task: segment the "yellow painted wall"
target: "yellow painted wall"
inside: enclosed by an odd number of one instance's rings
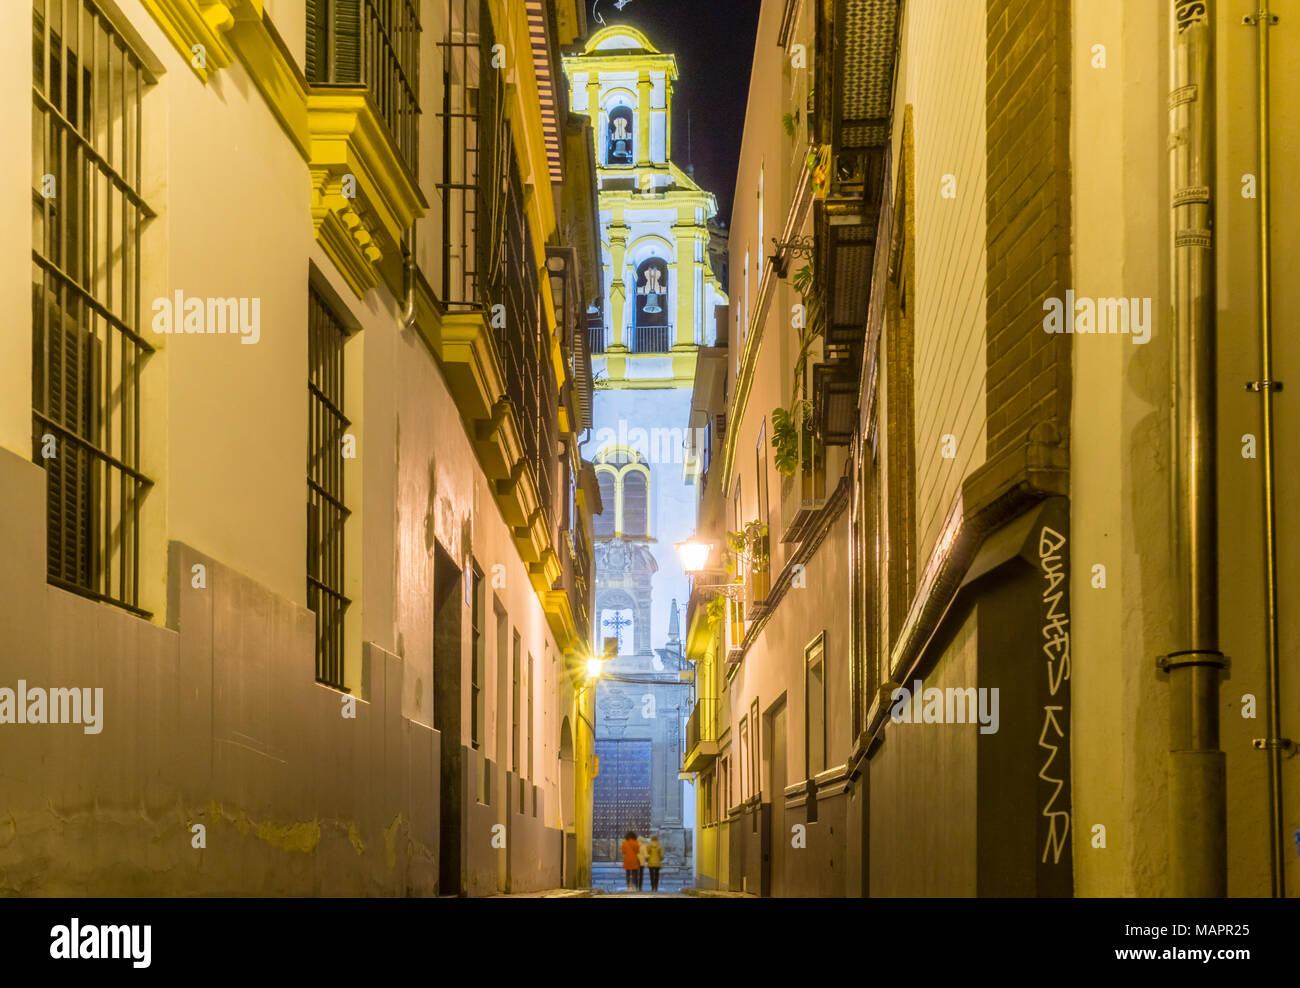
[[[144,199],[158,213],[142,234],[142,333],[159,350],[144,365],[141,414],[142,470],[156,482],[142,508],[142,601],[160,627],[168,618],[168,545],[180,541],[280,600],[306,606],[307,287],[312,271],[337,296],[351,334],[346,347],[345,406],[359,455],[345,465],[347,592],[353,598],[347,625],[346,684],[361,692],[363,641],[403,657],[400,713],[416,725],[433,726],[431,573],[435,538],[463,565],[470,546],[488,581],[499,563],[502,583],[487,590],[487,719],[483,737],[492,748],[497,712],[494,595],[521,634],[524,665],[533,656],[533,776],[545,803],[540,823],[556,828],[574,812],[559,805],[559,724],[572,699],[563,680],[562,655],[437,364],[417,333],[400,330],[400,302],[382,286],[357,299],[313,235],[308,165],[277,123],[241,61],[214,73],[204,86],[143,6],[125,4],[126,17],[163,73],[144,99]],[[31,312],[31,99],[6,100],[0,116],[10,140],[0,158],[0,174],[10,178],[0,199],[0,215],[12,233],[0,248],[0,296],[12,313]],[[260,340],[251,346],[230,335],[156,335],[149,327],[152,300],[179,289],[188,297],[252,297],[260,302]],[[31,459],[31,320],[22,316],[0,334],[0,448]],[[434,111],[442,99],[432,18],[422,46],[422,182],[426,199],[435,201]],[[301,60],[305,27],[303,0],[267,0],[267,12],[295,58]],[[31,93],[31,44],[12,44],[0,71],[10,93]],[[554,224],[548,174],[535,174],[534,234],[539,249]],[[0,4],[2,37],[30,38],[30,4]],[[470,739],[470,609],[462,614],[464,743]],[[420,227],[418,257],[428,270],[440,262],[441,229],[427,220]],[[129,625],[143,621],[102,604],[83,604]],[[515,56],[531,58],[524,30],[510,37]],[[530,61],[517,76],[520,85],[534,85]],[[39,529],[43,520],[32,516],[21,523]],[[308,678],[304,691],[321,692]]]
[[[1154,657],[1175,647],[1168,630],[1175,576],[1169,566],[1171,436],[1169,430],[1171,327],[1168,152],[1169,26],[1165,7],[1082,0],[1073,4],[1073,74],[1074,288],[1080,296],[1152,297],[1153,325],[1150,343],[1136,346],[1125,337],[1075,337],[1071,488],[1073,548],[1072,723],[1076,889],[1080,895],[1159,896],[1168,891],[1167,773],[1169,686],[1153,669]],[[1241,25],[1254,4],[1231,0],[1215,5],[1218,145],[1216,187],[1220,649],[1232,658],[1231,674],[1220,691],[1221,749],[1226,752],[1229,895],[1254,896],[1269,894],[1265,757],[1250,745],[1264,734],[1261,460],[1241,457],[1243,435],[1260,435],[1260,399],[1242,388],[1260,375],[1257,241],[1260,202],[1241,196],[1243,174],[1256,172],[1255,30]],[[1285,169],[1300,148],[1295,109],[1300,67],[1292,34],[1274,28],[1272,96],[1275,364],[1278,378],[1300,358],[1300,341],[1284,329],[1300,311],[1300,286],[1285,274],[1296,249],[1300,198]],[[1300,607],[1300,551],[1294,538],[1300,479],[1287,465],[1300,421],[1283,400],[1277,398],[1278,504],[1283,734],[1296,736],[1300,680],[1286,673],[1285,657],[1297,648],[1296,629],[1285,617]],[[1296,760],[1283,761],[1286,820],[1300,814],[1300,776]],[[1300,884],[1300,869],[1288,831],[1285,851],[1291,895]],[[1107,850],[1092,849],[1092,827],[1107,824]],[[1246,693],[1259,702],[1257,719],[1241,716]],[[1106,566],[1106,590],[1092,587],[1094,564]],[[1105,45],[1106,68],[1093,67],[1093,45]]]

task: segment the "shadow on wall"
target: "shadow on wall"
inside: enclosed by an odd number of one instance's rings
[[[179,542],[169,545],[168,628],[50,586],[45,582],[45,471],[0,449],[0,543],[11,549],[0,572],[0,591],[9,605],[0,614],[0,686],[103,688],[102,730],[94,735],[72,724],[7,726],[0,757],[0,803],[9,819],[0,834],[0,894],[164,896],[181,895],[428,895],[437,892],[438,799],[433,786],[440,760],[440,734],[401,716],[403,660],[368,644],[364,650],[363,697],[352,698],[315,682],[314,615]]]

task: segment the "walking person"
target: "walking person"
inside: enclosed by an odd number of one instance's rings
[[[646,859],[649,870],[652,892],[658,892],[659,878],[664,856],[664,849],[658,840],[657,835],[652,835],[649,843],[646,847]]]
[[[647,841],[643,838],[639,838],[638,855],[637,888],[642,891],[644,884],[645,868],[647,864],[648,856],[648,846]]]
[[[636,833],[629,831],[626,835],[621,847],[626,880],[626,890],[631,892],[635,881],[639,889],[640,861],[639,855],[640,847]]]

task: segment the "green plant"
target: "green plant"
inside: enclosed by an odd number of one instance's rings
[[[793,113],[784,113],[782,116],[782,124],[786,134],[790,137],[794,137],[799,123],[800,117],[799,111],[797,110]]]
[[[821,442],[814,433],[811,403],[808,399],[799,399],[794,402],[791,412],[779,407],[772,411],[774,464],[783,476],[793,476],[802,462],[802,473],[809,474],[822,456]]]
[[[739,531],[726,532],[726,540],[729,548],[733,554],[731,564],[734,568],[736,556],[747,556],[754,571],[765,571],[769,563],[768,542],[767,543],[768,529],[767,523],[756,519],[747,524]]]
[[[718,596],[709,601],[706,607],[706,618],[708,626],[711,628],[715,627],[725,614],[725,610],[728,599],[724,596]]]
[[[813,272],[811,264],[805,264],[796,271],[792,277],[792,283],[795,289],[804,297],[808,296],[811,292],[813,277]]]
[[[791,415],[786,409],[778,406],[772,410],[771,415],[773,429],[772,440],[774,463],[777,469],[782,475],[789,476],[794,474],[798,461],[798,434]]]
[[[804,314],[793,323],[799,335],[798,342],[799,346],[793,369],[792,396],[789,410],[778,407],[772,411],[773,434],[772,439],[774,463],[779,473],[792,477],[801,461],[805,472],[811,471],[815,460],[819,458],[820,443],[813,431],[813,418],[811,404],[805,396],[805,372],[812,346],[822,335],[816,324],[809,324],[806,313],[808,296],[812,293],[814,278],[813,266],[809,262],[795,271],[791,279],[793,286],[805,300]]]

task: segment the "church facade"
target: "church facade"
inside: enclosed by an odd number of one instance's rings
[[[604,512],[595,518],[594,640],[618,643],[596,694],[596,753],[599,759],[594,798],[593,856],[598,884],[603,870],[621,884],[616,857],[624,833],[657,834],[666,849],[665,880],[692,873],[693,790],[680,774],[685,725],[690,714],[689,673],[680,638],[680,618],[690,590],[673,544],[691,538],[695,524],[694,485],[699,447],[688,428],[699,350],[716,345],[718,317],[728,302],[709,256],[716,200],[671,159],[672,89],[678,73],[674,56],[659,52],[639,30],[611,25],[592,36],[581,53],[565,58],[572,109],[591,118],[599,184],[599,216],[604,286],[588,317],[594,386],[593,430],[583,452],[594,464]]]

